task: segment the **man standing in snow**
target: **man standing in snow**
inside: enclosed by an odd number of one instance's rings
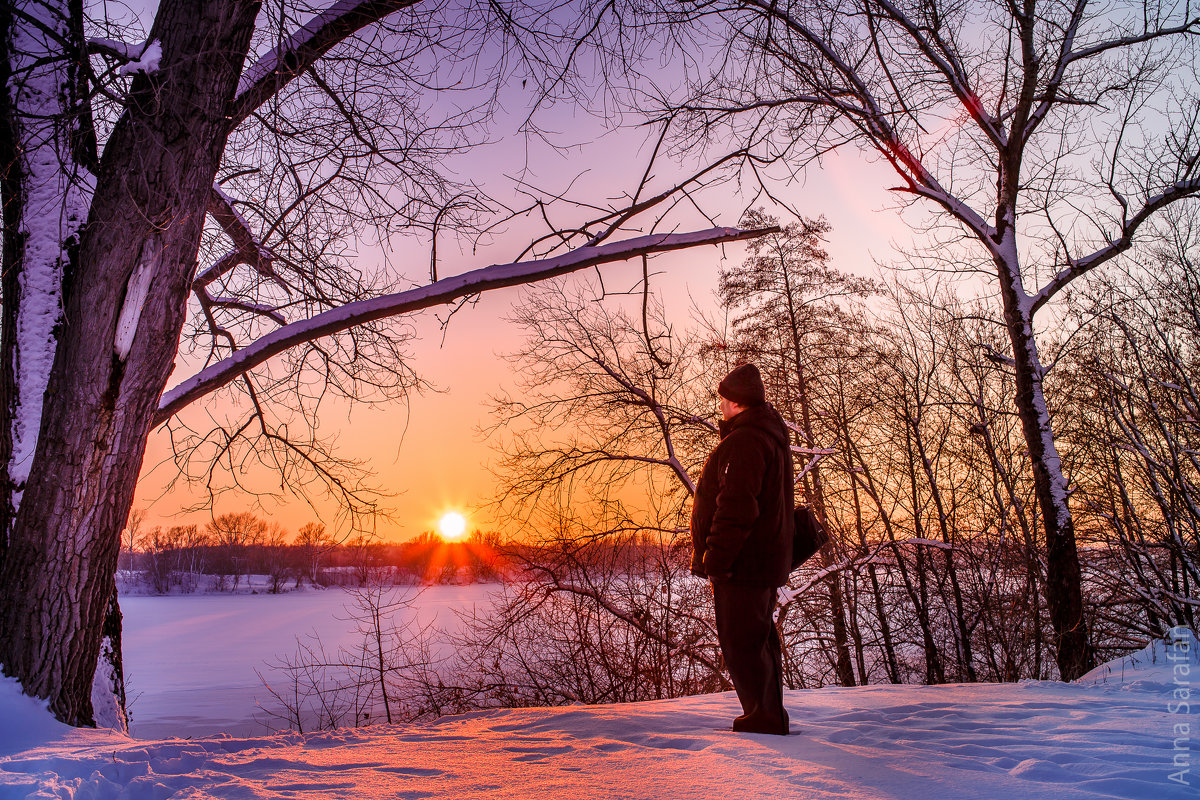
[[[773,619],[777,588],[785,584],[790,570],[793,524],[793,468],[787,427],[779,413],[766,401],[761,374],[753,364],[742,364],[730,372],[717,386],[722,420],[719,424],[721,440],[705,464],[695,494],[691,523],[694,551],[691,572],[712,582],[718,639],[728,671],[744,712],[733,721],[733,731],[786,735],[790,727],[782,696],[782,646]]]

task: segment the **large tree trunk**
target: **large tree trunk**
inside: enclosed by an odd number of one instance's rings
[[[1003,302],[1006,327],[1012,344],[1016,390],[1015,400],[1034,475],[1035,492],[1042,515],[1046,544],[1046,598],[1054,639],[1055,653],[1061,681],[1078,679],[1092,667],[1093,655],[1083,611],[1081,573],[1072,516],[1068,504],[1068,489],[1054,437],[1043,389],[1044,367],[1041,363],[1032,324],[1030,304],[1021,284],[1015,239],[1010,228],[1007,237],[1003,239],[996,258]]]
[[[120,531],[129,511],[151,421],[174,361],[210,191],[226,140],[228,105],[234,94],[260,3],[251,0],[163,0],[150,36],[162,43],[163,57],[158,73],[136,77],[127,110],[107,144],[76,266],[64,285],[64,320],[47,392],[31,474],[54,477],[29,483],[21,500],[0,574],[0,660],[27,692],[48,699],[56,717],[75,725],[92,725],[91,688],[119,550]]]
[[[5,4],[0,12],[0,193],[3,197],[3,235],[2,322],[0,326],[0,491],[0,558],[32,466],[43,400],[55,354],[58,328],[61,321],[63,277],[77,255],[80,234],[91,200],[96,148],[83,66],[86,62],[81,0],[26,0],[13,6]]]
[[[82,0],[26,0],[15,7],[6,3],[0,10],[0,195],[4,196],[2,306],[0,326],[0,564],[4,560],[10,531],[32,466],[45,393],[56,349],[62,314],[63,279],[78,256],[79,237],[90,206],[96,162],[96,145],[88,94]],[[108,660],[93,693],[104,698],[105,724],[125,729],[124,687],[120,664],[111,662],[120,653],[120,611],[113,591],[104,630]]]

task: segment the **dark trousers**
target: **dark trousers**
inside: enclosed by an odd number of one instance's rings
[[[782,659],[781,643],[773,619],[777,590],[772,587],[725,582],[713,583],[716,624],[719,643],[730,677],[745,714],[735,721],[734,729],[754,732],[787,734],[788,730],[788,715],[783,706]]]

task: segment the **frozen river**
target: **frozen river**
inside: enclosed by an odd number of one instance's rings
[[[354,599],[343,589],[278,594],[121,596],[124,619],[123,647],[133,735],[148,738],[203,736],[223,732],[238,736],[263,734],[265,716],[257,704],[270,702],[256,669],[267,675],[266,665],[295,652],[297,638],[316,633],[329,652],[341,645],[352,646],[359,638],[347,609]],[[455,626],[455,611],[489,603],[497,585],[428,586],[415,600],[413,611],[418,624],[432,623],[444,628]]]

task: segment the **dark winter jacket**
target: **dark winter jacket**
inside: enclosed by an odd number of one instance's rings
[[[695,494],[691,523],[694,550],[692,573],[713,579],[777,587],[785,584],[790,570],[793,532],[793,467],[786,425],[774,407],[765,403],[748,408],[729,420],[720,422],[721,441],[705,463]]]

